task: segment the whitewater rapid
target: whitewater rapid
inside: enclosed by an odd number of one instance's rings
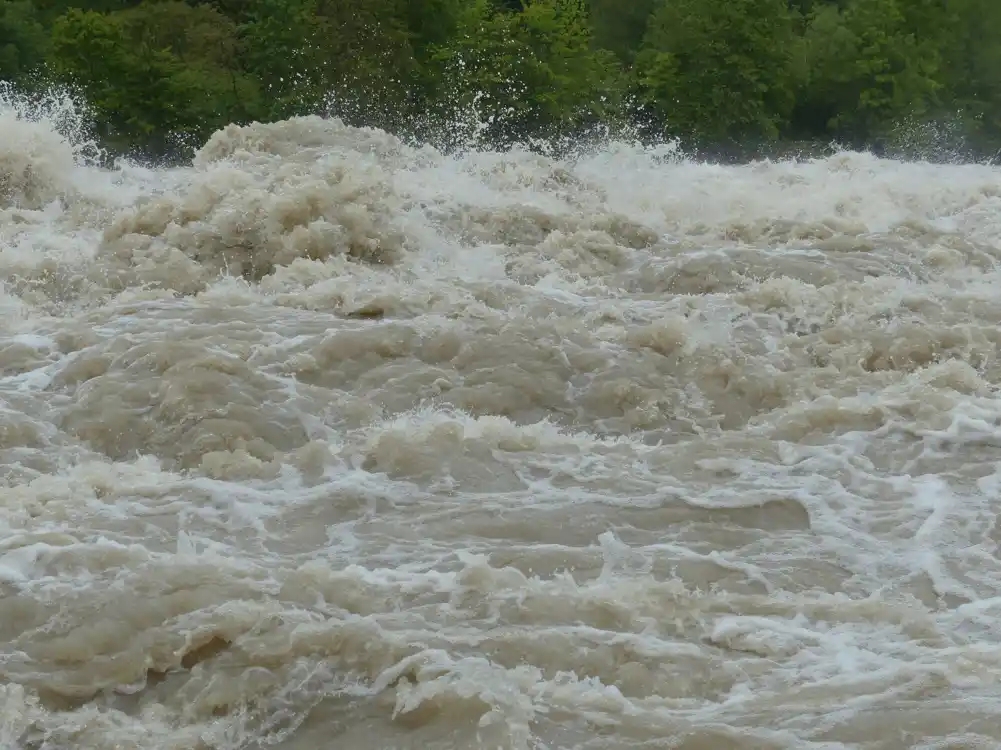
[[[820,159],[721,166],[691,161],[671,149],[615,143],[562,160],[521,152],[446,155],[332,119],[308,118],[218,131],[186,168],[94,167],[51,117],[26,118],[9,106],[0,115],[0,748],[21,750],[466,749],[536,750],[1001,748],[1001,394],[1001,171],[991,166],[906,163],[845,151]]]

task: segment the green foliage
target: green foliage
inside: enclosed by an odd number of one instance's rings
[[[631,63],[640,47],[646,30],[648,20],[656,5],[656,0],[632,0],[626,3],[619,0],[590,0],[589,6],[591,22],[594,29],[594,41],[597,46],[612,51],[625,63]]]
[[[458,30],[460,17],[465,3],[461,0],[411,0],[408,5],[406,16],[413,45],[419,56],[423,58],[435,47],[443,46],[453,39]]]
[[[321,43],[327,72],[326,87],[338,113],[353,122],[395,130],[403,127],[410,113],[419,103],[418,65],[412,40],[414,35],[409,26],[409,9],[407,0],[358,0],[354,3],[341,0],[321,0],[317,20],[325,29]],[[445,2],[429,7],[443,9],[448,7]],[[428,28],[418,30],[430,35]]]
[[[240,109],[255,92],[253,84],[240,76],[229,66],[235,49],[234,25],[209,8],[193,8],[179,1],[144,5],[110,14],[72,9],[56,19],[52,31],[49,63],[54,73],[82,88],[104,125],[111,140],[132,142],[161,151],[170,146],[168,138],[200,137],[227,122],[229,114]]]
[[[798,118],[807,130],[825,129],[854,136],[878,132],[887,125],[906,117],[925,114],[934,103],[938,89],[939,55],[930,37],[915,35],[901,6],[914,0],[855,0],[843,9],[833,5],[823,6],[813,12],[804,36],[807,77],[797,96]]]
[[[159,2],[146,2],[139,6],[119,12],[116,16],[122,19],[127,35],[137,48],[156,50],[167,54],[177,90],[192,97],[184,106],[189,124],[185,129],[194,135],[212,131],[232,120],[258,116],[261,111],[262,98],[257,80],[247,75],[241,68],[238,28],[234,22],[209,5],[191,6],[180,0],[164,0]]]
[[[317,0],[249,0],[243,10],[244,21],[239,27],[239,45],[242,67],[260,83],[265,98],[257,112],[253,106],[247,109],[260,119],[273,120],[295,114],[305,114],[321,106],[326,92],[323,39],[328,28],[317,15]]]
[[[664,125],[668,133],[705,142],[716,142],[749,137],[777,138],[794,101],[791,87],[794,35],[791,15],[785,0],[662,0],[649,21],[643,47],[636,60],[636,81],[642,103]]]
[[[496,12],[487,0],[471,0],[458,20],[456,37],[433,54],[439,65],[440,92],[449,98],[452,107],[462,113],[475,109],[487,127],[485,135],[493,142],[508,143],[530,136],[556,136],[579,131],[598,122],[612,118],[621,108],[625,80],[622,68],[611,52],[592,46],[592,37],[585,9],[575,0],[530,0],[520,13]]]
[[[25,76],[43,61],[48,45],[48,34],[40,19],[36,8],[30,0],[0,0],[0,80],[15,80]]]
[[[970,131],[978,139],[1001,143],[1001,36],[997,33],[1001,26],[1001,4],[993,0],[952,0],[950,7],[952,11],[943,53],[945,62],[942,95],[951,110],[963,112]]]
[[[657,138],[668,134],[699,145],[750,144],[781,138],[850,140],[860,144],[904,133],[957,134],[984,150],[1001,147],[1001,5],[997,0],[619,0],[0,0],[0,78],[21,86],[53,78],[82,88],[110,145],[169,151],[179,141],[196,143],[227,121],[271,120],[311,112],[331,112],[352,121],[442,143],[475,140],[495,146],[579,134],[597,125],[635,121]]]

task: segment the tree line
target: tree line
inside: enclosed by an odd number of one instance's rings
[[[688,148],[756,148],[778,143],[836,141],[853,147],[941,139],[942,132],[983,156],[1001,145],[1001,4],[993,0],[461,0],[0,0],[0,78],[28,91],[57,83],[82,93],[107,144],[162,154],[201,143],[212,131],[230,122],[263,121],[310,113],[327,113],[447,148],[469,142],[499,147],[516,143],[574,141],[589,135],[627,132],[644,139],[678,138]]]

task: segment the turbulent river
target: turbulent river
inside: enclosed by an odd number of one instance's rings
[[[92,167],[51,117],[25,118],[8,106],[0,116],[0,748],[28,750],[540,750],[858,748],[999,748],[1001,741],[1001,174],[994,166],[913,164],[844,151],[823,159],[714,166],[658,149],[615,143],[565,160],[519,151],[452,156],[408,146],[385,133],[315,117],[218,131],[184,168]]]

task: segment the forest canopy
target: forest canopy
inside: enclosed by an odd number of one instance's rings
[[[1001,5],[995,0],[267,0],[265,0],[0,0],[0,78],[26,90],[59,83],[85,96],[104,141],[113,147],[161,154],[200,142],[221,125],[321,112],[446,147],[470,142],[497,147],[519,142],[571,140],[602,133],[628,132],[645,139],[679,138],[686,147],[721,150],[757,148],[788,142],[838,142],[855,147],[941,139],[943,133],[980,155],[992,155],[1001,145]]]

